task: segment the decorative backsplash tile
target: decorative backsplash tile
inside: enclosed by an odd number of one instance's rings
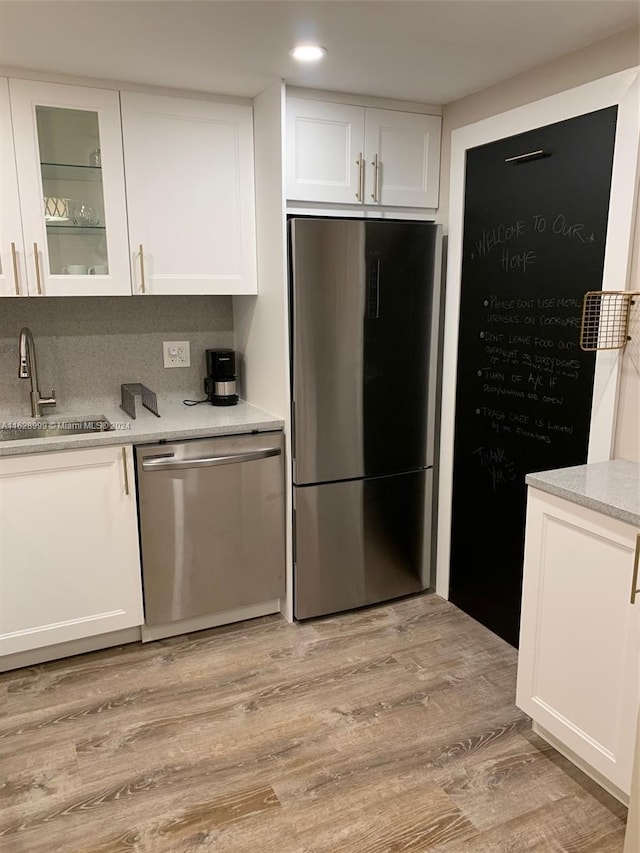
[[[202,398],[205,372],[205,350],[214,347],[234,347],[232,300],[229,296],[131,296],[127,297],[73,297],[0,299],[0,408],[28,414],[30,382],[18,378],[18,341],[21,328],[26,325],[32,330],[36,346],[40,389],[44,395],[55,388],[59,409],[65,411],[82,405],[83,401],[106,397],[119,401],[120,383],[141,381],[159,394],[184,393],[185,397]],[[163,340],[189,340],[191,347],[191,367],[178,369],[163,369],[162,344]]]

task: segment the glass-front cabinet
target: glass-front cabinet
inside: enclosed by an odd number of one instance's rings
[[[10,96],[26,263],[26,281],[29,295],[127,295],[131,293],[119,102],[118,93],[114,91],[10,79]]]

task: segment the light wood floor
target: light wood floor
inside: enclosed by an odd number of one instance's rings
[[[436,595],[423,597],[296,626],[272,617],[175,639],[93,653],[0,676],[0,850],[4,853],[327,853],[525,853],[620,853],[627,811],[531,732],[529,720],[514,706],[516,651]]]

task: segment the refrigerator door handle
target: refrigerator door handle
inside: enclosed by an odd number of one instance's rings
[[[297,484],[297,465],[296,426],[296,404],[295,399],[292,399],[291,404],[291,465],[293,482]]]
[[[296,404],[295,399],[292,399],[291,404],[291,426],[292,448],[292,457],[295,461],[296,455]]]
[[[380,311],[380,258],[379,253],[371,253],[367,258],[367,315],[369,319],[378,319]]]

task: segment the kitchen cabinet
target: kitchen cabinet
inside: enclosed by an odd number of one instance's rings
[[[26,288],[29,295],[45,296],[92,295],[126,295],[131,294],[119,100],[117,91],[12,79],[9,83],[10,99],[26,266]]]
[[[140,625],[143,621],[141,582],[132,447],[108,447],[31,454],[0,459],[0,629],[0,654],[7,655]]]
[[[367,108],[365,115],[365,157],[368,177],[366,182],[365,203],[396,206],[438,208],[441,122],[441,117]]]
[[[254,192],[252,110],[249,106],[122,92],[122,116],[132,268],[134,293],[161,294],[256,294],[257,289]]]
[[[434,208],[438,206],[441,117],[391,110],[384,110],[289,97],[287,101],[286,168],[287,197],[291,200],[384,206]]]
[[[640,598],[632,605],[631,593],[640,545],[639,531],[632,525],[529,486],[526,535],[523,599],[516,703],[544,730],[624,795],[629,795],[640,690],[638,659],[640,644]]]
[[[24,255],[24,247],[21,224],[15,155],[10,110],[8,82],[7,78],[0,78],[0,296],[27,296],[27,291]]]
[[[286,99],[286,194],[289,199],[295,200],[352,204],[363,201],[362,181],[364,164],[364,107],[300,99]]]

